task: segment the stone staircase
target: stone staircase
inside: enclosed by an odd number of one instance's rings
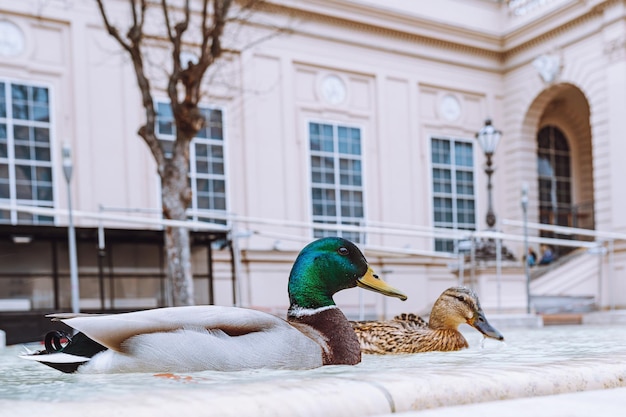
[[[591,253],[585,249],[578,249],[547,266],[534,267],[531,273],[531,281],[530,285],[531,303],[538,314],[576,313],[588,312],[596,309],[595,298],[598,291],[599,267],[598,256]]]

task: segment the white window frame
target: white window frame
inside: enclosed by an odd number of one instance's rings
[[[192,198],[191,205],[188,210],[188,217],[195,221],[205,221],[216,222],[222,224],[228,224],[223,219],[212,216],[216,212],[225,214],[228,212],[229,202],[228,160],[226,138],[226,117],[224,108],[217,106],[205,104],[198,104],[200,110],[221,111],[221,124],[222,136],[221,140],[208,137],[208,138],[196,137],[191,141],[189,150],[190,160],[188,176],[192,192]],[[204,209],[198,208],[198,198],[197,179],[216,180],[222,180],[224,183],[224,209]],[[221,146],[223,158],[223,174],[205,173],[198,173],[196,165],[196,144],[200,144],[208,146]],[[169,141],[175,141],[176,137],[175,130],[175,125],[171,134],[165,134],[160,131],[159,126],[158,108],[159,104],[169,106],[169,99],[157,99],[154,104],[157,115],[155,126],[155,133],[158,140]]]
[[[0,202],[7,203],[12,206],[21,205],[48,208],[55,208],[57,204],[57,196],[56,181],[58,177],[54,162],[55,149],[54,102],[54,92],[52,87],[49,83],[35,81],[0,78],[0,83],[5,84],[6,117],[0,117],[0,123],[5,124],[7,132],[7,156],[0,158],[0,162],[7,164],[9,171],[9,198],[1,198]],[[21,85],[32,88],[46,88],[48,96],[48,122],[41,122],[33,120],[22,120],[13,118],[13,100],[11,96],[11,85]],[[17,162],[24,162],[31,167],[40,167],[49,168],[51,177],[49,186],[52,194],[50,200],[17,198],[16,165],[22,165]],[[48,161],[42,161],[34,159],[23,159],[17,160],[15,156],[15,144],[14,125],[22,125],[34,128],[48,128],[48,140],[50,157]],[[3,219],[0,223],[8,224],[56,225],[56,217],[33,214],[27,214],[28,220],[21,218],[18,210],[10,209],[9,214],[9,219]],[[30,183],[35,184],[39,182],[35,177]]]
[[[365,164],[364,149],[364,130],[362,126],[335,120],[328,120],[310,119],[305,121],[305,133],[309,184],[308,189],[310,216],[313,223],[325,224],[338,226],[353,225],[358,226],[364,224],[367,215],[366,208]],[[314,188],[318,188],[334,190],[336,216],[314,215],[313,198],[312,192]],[[333,132],[333,152],[311,150],[311,142],[310,127],[313,124],[332,126]],[[313,156],[331,157],[333,161],[334,184],[313,182],[313,173],[312,160]],[[339,153],[338,142],[339,137],[338,132],[339,127],[359,130],[360,144],[360,151],[359,155]],[[362,217],[344,217],[341,212],[341,191],[357,191],[361,193]],[[360,165],[361,186],[350,185],[340,185],[340,159],[358,160]],[[366,234],[340,230],[336,231],[327,230],[314,228],[311,231],[312,237],[331,236],[341,236],[362,244],[366,239]]]
[[[433,134],[429,136],[428,147],[429,153],[428,153],[430,169],[429,169],[431,197],[430,199],[432,222],[433,226],[439,228],[449,228],[452,230],[476,230],[478,213],[478,202],[476,166],[476,150],[475,141],[469,139],[437,134]],[[436,216],[435,197],[448,198],[452,199],[452,222],[437,221]],[[433,140],[440,140],[450,142],[450,164],[435,163],[433,159]],[[435,184],[434,170],[438,168],[449,170],[451,174],[450,181],[451,193],[435,191]],[[471,167],[460,166],[456,164],[455,143],[463,143],[471,145],[472,163]],[[473,179],[473,194],[461,194],[457,193],[457,182],[456,175],[457,171],[466,172],[471,172]],[[473,211],[474,219],[473,223],[458,223],[458,217],[459,213],[458,204],[459,200],[467,200],[471,199],[474,203]],[[449,241],[452,239],[438,238],[433,239],[433,250],[445,251],[437,248],[437,241]],[[457,251],[456,244],[452,251]]]

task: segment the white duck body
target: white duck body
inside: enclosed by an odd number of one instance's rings
[[[214,306],[189,306],[156,309],[111,315],[82,315],[60,314],[51,316],[80,331],[109,349],[95,355],[86,363],[78,368],[78,372],[91,373],[136,372],[189,372],[207,370],[229,371],[264,368],[281,369],[307,369],[321,366],[323,362],[323,348],[312,339],[282,319],[264,312],[242,308]],[[24,358],[37,360],[38,356],[27,356]],[[51,360],[53,355],[47,355],[47,360]]]
[[[21,357],[40,362],[63,372],[97,372],[102,373],[125,372],[184,372],[208,370],[233,371],[264,368],[283,369],[308,369],[326,365],[355,365],[361,361],[361,353],[357,337],[349,322],[333,301],[333,295],[339,291],[357,286],[405,300],[406,296],[377,277],[356,245],[340,237],[328,237],[313,241],[300,252],[291,270],[288,286],[290,304],[287,321],[266,313],[243,308],[210,306],[173,307],[110,315],[53,314],[49,316],[79,331],[71,338],[59,331],[51,331],[44,338],[45,349]]]

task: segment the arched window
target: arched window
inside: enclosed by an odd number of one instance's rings
[[[539,209],[540,223],[564,226],[572,226],[572,189],[570,148],[567,139],[561,130],[555,126],[547,125],[540,130],[537,137],[537,154],[539,190]],[[553,234],[542,233],[543,236],[553,236]]]

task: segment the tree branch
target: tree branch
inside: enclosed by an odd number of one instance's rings
[[[146,119],[146,123],[139,129],[138,133],[145,141],[154,156],[159,174],[162,176],[165,171],[165,164],[166,160],[161,146],[155,134],[156,113],[149,80],[145,74],[141,44],[143,36],[143,25],[145,20],[146,0],[141,0],[141,12],[137,16],[137,7],[136,0],[130,0],[129,4],[132,8],[133,20],[133,25],[129,30],[127,34],[128,42],[121,37],[117,28],[111,24],[103,4],[103,0],[96,0],[98,4],[101,15],[108,32],[129,54],[131,59],[142,98],[142,103],[145,110]]]
[[[111,25],[109,21],[108,16],[104,8],[103,1],[101,0],[96,0],[104,23],[107,30],[110,35],[117,40],[120,45],[126,50],[130,53],[130,45],[125,42],[121,37],[117,28]]]

